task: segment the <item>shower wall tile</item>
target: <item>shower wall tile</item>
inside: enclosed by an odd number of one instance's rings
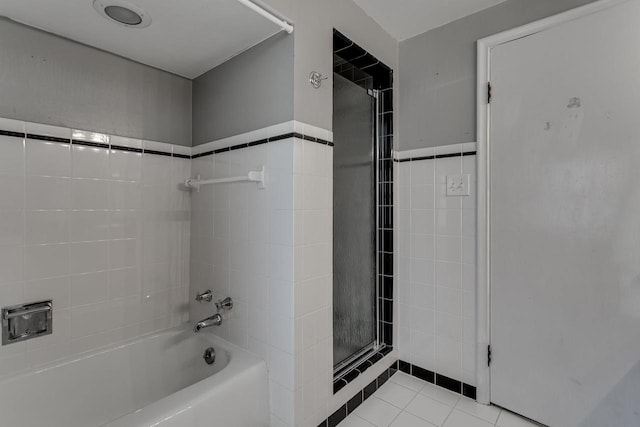
[[[296,145],[296,161],[302,164],[296,168],[295,183],[300,192],[294,194],[297,215],[294,217],[296,234],[295,241],[296,280],[295,285],[296,302],[295,309],[295,396],[295,425],[316,425],[327,416],[333,394],[332,383],[332,334],[333,324],[332,309],[333,287],[332,239],[333,219],[332,215],[333,199],[333,148],[308,141],[299,141]]]
[[[191,159],[111,149],[109,143],[123,147],[141,148],[142,141],[0,118],[0,129],[43,136],[49,139],[0,136],[0,298],[3,306],[52,298],[54,309],[54,331],[52,335],[26,342],[0,347],[0,376],[13,374],[21,370],[185,322],[188,318],[187,305],[189,278],[190,193],[179,189],[178,184],[191,176]],[[162,233],[159,239],[146,241],[142,239],[143,225],[151,221]],[[173,145],[157,143],[154,148],[172,154]],[[147,192],[153,194],[153,202],[142,209]],[[146,288],[141,285],[145,279],[158,282]],[[146,164],[160,165],[143,170],[143,159]],[[100,145],[82,145],[85,140]],[[162,271],[161,275],[153,275],[152,271]],[[146,160],[156,156],[163,160]]]
[[[229,296],[235,301],[233,310],[224,314],[224,322],[212,332],[262,357],[269,367],[272,416],[293,425],[293,398],[295,378],[294,349],[294,300],[295,296],[294,269],[294,201],[293,197],[294,175],[294,147],[302,143],[291,138],[260,145],[194,158],[191,173],[205,179],[244,175],[250,170],[257,170],[264,166],[267,174],[266,189],[259,189],[255,183],[234,183],[206,186],[192,194],[191,253],[192,295],[209,289],[213,290],[215,300]],[[211,315],[216,311],[214,304],[190,302],[191,320],[196,321]]]
[[[318,421],[325,418],[331,395],[332,271],[331,255],[332,210],[332,147],[296,138],[289,138],[260,145],[195,158],[192,163],[193,175],[199,174],[204,179],[246,174],[248,170],[265,167],[267,178],[266,188],[260,191],[254,183],[223,184],[201,188],[200,192],[192,194],[191,253],[192,295],[212,288],[216,299],[231,296],[236,304],[231,312],[225,314],[225,323],[211,331],[264,358],[269,368],[272,425],[303,425],[315,415]],[[198,320],[215,313],[213,305],[191,302],[191,320]],[[292,122],[250,133],[265,138],[294,130]],[[216,149],[251,139],[246,134],[205,145]],[[297,124],[299,132],[326,139],[331,137],[329,132]]]
[[[399,289],[399,346],[400,358],[416,365],[471,384],[475,384],[475,241],[476,237],[475,178],[475,155],[459,155],[475,151],[475,146],[459,146],[435,147],[417,152],[404,152],[398,153],[396,189],[398,194],[398,219],[396,223],[398,262],[396,277]],[[470,173],[471,177],[471,195],[466,197],[447,197],[445,193],[446,174]],[[452,157],[437,156],[459,154]]]

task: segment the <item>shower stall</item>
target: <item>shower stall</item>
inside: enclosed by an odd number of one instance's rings
[[[392,139],[392,74],[390,69],[339,32],[334,31],[333,139],[333,353],[334,393],[392,350],[393,247],[392,214],[392,161],[391,157]]]
[[[365,89],[335,73],[334,78],[334,189],[334,252],[334,296],[334,345],[333,349],[334,365],[338,369],[359,356],[378,346],[376,294],[377,242],[376,188],[377,172],[376,128],[375,124],[377,91]]]

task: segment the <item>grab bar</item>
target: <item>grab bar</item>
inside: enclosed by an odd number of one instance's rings
[[[194,178],[190,178],[184,181],[184,186],[187,188],[195,188],[199,193],[200,186],[204,185],[225,183],[242,182],[256,182],[259,189],[265,189],[265,170],[264,166],[258,171],[249,171],[246,175],[223,178],[201,180],[199,173],[194,180]]]

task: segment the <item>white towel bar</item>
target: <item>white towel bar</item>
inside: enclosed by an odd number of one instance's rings
[[[265,189],[265,171],[264,166],[258,171],[249,171],[247,175],[233,177],[213,179],[201,180],[199,173],[194,180],[194,178],[187,179],[184,183],[185,187],[190,188],[195,188],[198,192],[201,186],[203,185],[225,183],[240,182],[254,182],[258,183],[258,189]]]

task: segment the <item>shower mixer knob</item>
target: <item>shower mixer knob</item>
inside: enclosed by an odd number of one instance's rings
[[[205,292],[201,293],[196,296],[195,300],[199,302],[211,302],[213,299],[213,292],[210,290],[206,290]]]

